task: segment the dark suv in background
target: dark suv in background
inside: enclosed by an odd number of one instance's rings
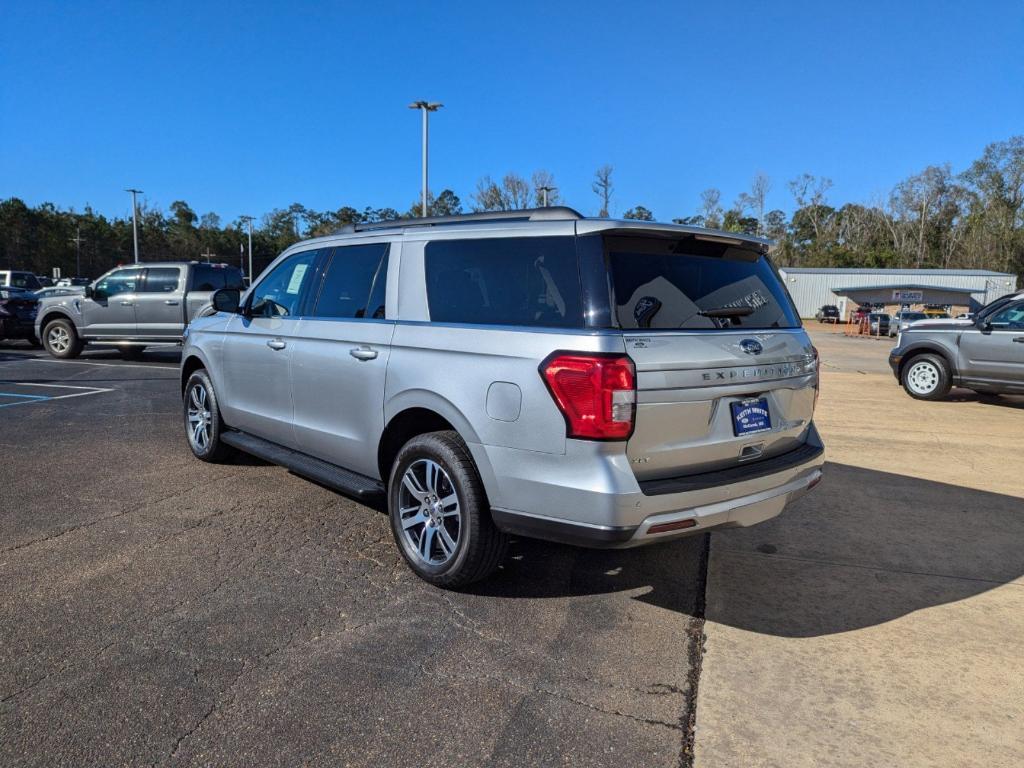
[[[838,307],[834,305],[823,305],[818,311],[815,316],[817,321],[820,323],[840,323],[841,316]]]

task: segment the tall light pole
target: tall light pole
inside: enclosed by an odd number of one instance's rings
[[[253,276],[252,271],[253,267],[252,260],[252,223],[254,217],[246,215],[238,217],[247,223],[248,235],[248,275],[250,286],[253,281]]]
[[[139,263],[138,229],[137,222],[137,205],[136,198],[137,194],[141,194],[142,190],[130,188],[128,189],[124,190],[132,194],[133,218],[133,229],[134,251],[134,263]]]
[[[540,186],[536,189],[542,193],[542,207],[548,207],[548,197],[549,193],[555,190],[556,188],[552,186]]]
[[[422,215],[425,218],[428,214],[428,118],[429,112],[434,112],[441,108],[444,104],[419,100],[408,105],[410,109],[421,109],[422,117]]]
[[[74,238],[70,238],[69,242],[74,242],[76,246],[76,276],[81,276],[80,261],[80,246],[82,242],[86,240],[86,238],[82,238],[80,234],[80,226],[76,226],[76,235]]]

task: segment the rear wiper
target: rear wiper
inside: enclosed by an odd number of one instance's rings
[[[703,310],[699,310],[698,314],[705,317],[714,318],[744,317],[753,314],[755,310],[748,306],[738,306],[736,307],[722,307]]]

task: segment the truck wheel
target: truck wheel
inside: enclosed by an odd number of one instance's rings
[[[429,583],[446,588],[458,588],[486,578],[498,568],[507,550],[508,537],[493,524],[485,491],[470,454],[463,440],[453,430],[423,434],[412,438],[400,451],[391,471],[388,492],[389,515],[393,534],[402,555],[415,574]]]
[[[194,455],[204,461],[214,463],[223,461],[233,453],[231,447],[223,443],[220,438],[224,428],[220,413],[216,394],[209,376],[203,368],[194,372],[187,381],[184,392],[183,404],[184,424],[189,445]]]
[[[951,378],[946,361],[937,355],[929,354],[924,354],[912,358],[904,367],[901,377],[902,384],[906,392],[912,397],[923,400],[937,400],[946,396],[951,388]]]
[[[51,356],[60,359],[71,359],[79,356],[84,346],[83,342],[79,338],[72,323],[65,319],[57,319],[48,323],[44,329],[42,341],[45,349]]]

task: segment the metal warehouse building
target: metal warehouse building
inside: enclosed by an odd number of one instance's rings
[[[894,305],[909,304],[915,306],[927,304],[951,305],[973,311],[994,299],[1016,290],[1017,275],[986,270],[801,268],[780,268],[779,272],[797,307],[801,318],[812,318],[822,305],[837,305],[844,318],[861,302]]]

